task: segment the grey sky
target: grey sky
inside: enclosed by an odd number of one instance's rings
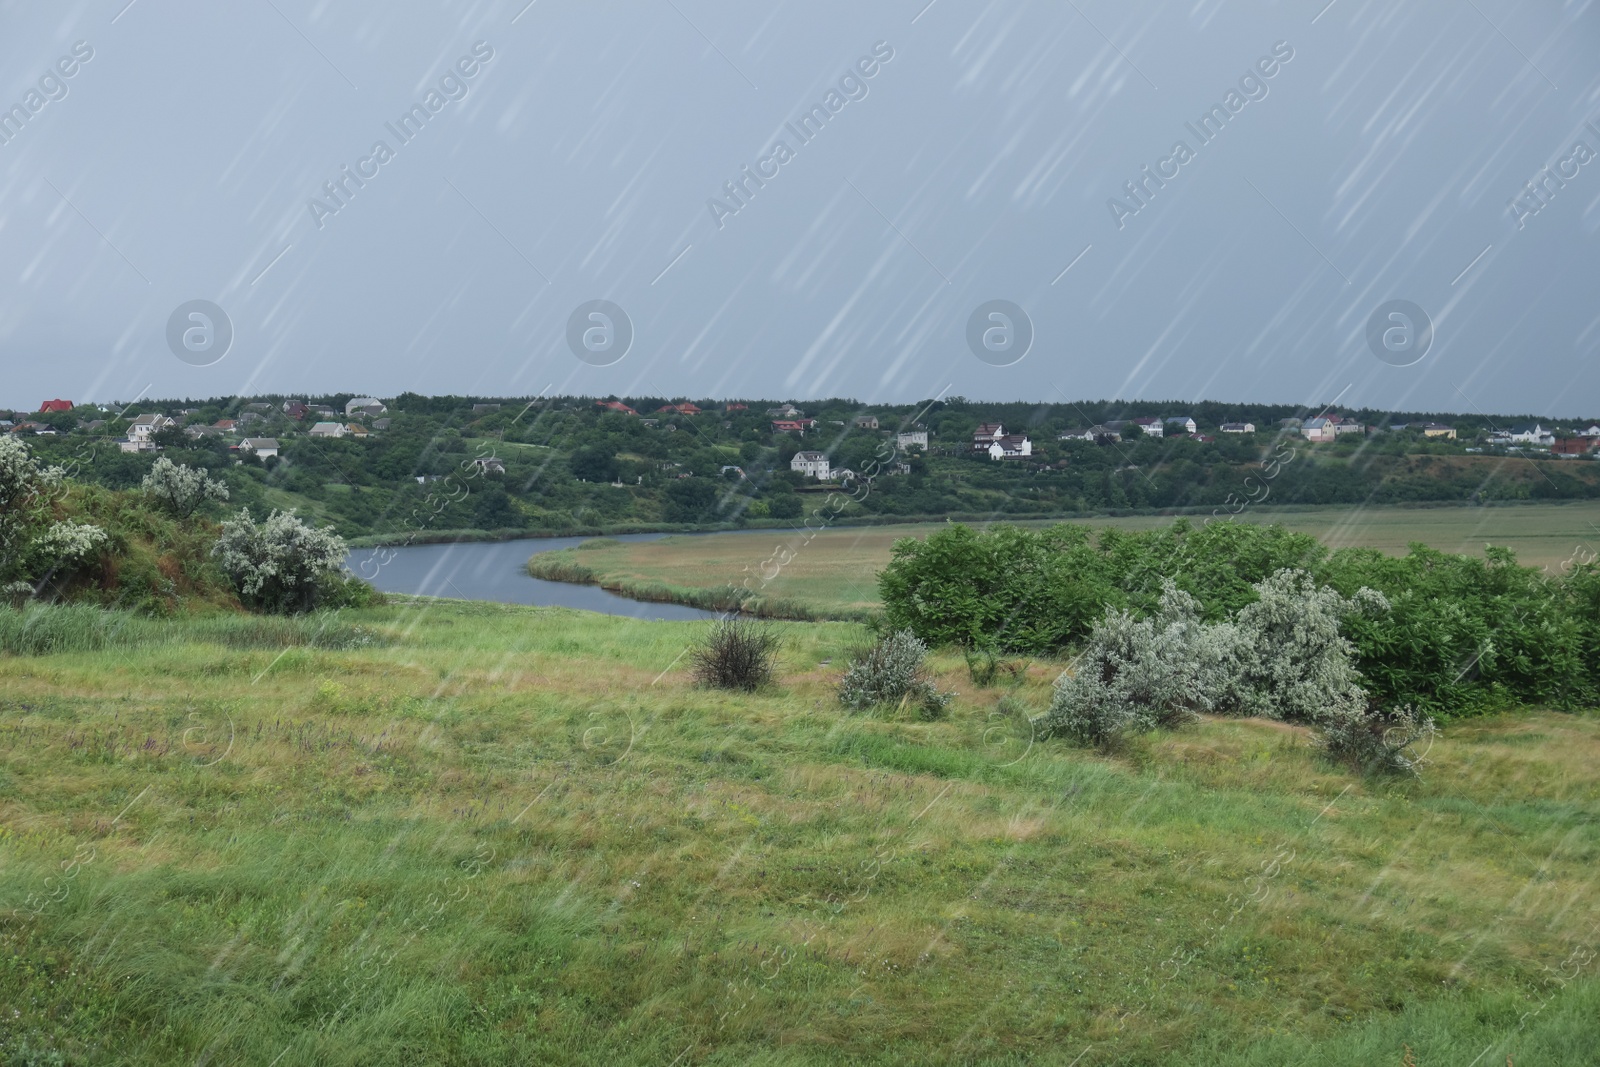
[[[0,3],[0,107],[22,106],[78,40],[94,50],[0,149],[0,406],[35,407],[43,399],[320,391],[818,396],[907,401],[945,392],[990,399],[1129,397],[1330,402],[1412,409],[1598,415],[1600,160],[1580,164],[1519,227],[1507,203],[1580,140],[1600,151],[1600,18],[1590,4],[1460,0],[1253,2],[819,0],[760,5],[694,0],[325,3],[318,0],[97,0],[64,4]],[[988,299],[1012,300],[1031,316],[1036,337],[1026,357],[1005,368],[979,362],[965,342],[968,315]],[[604,368],[580,362],[567,347],[567,317],[581,302],[605,298],[629,312],[636,337],[626,357]],[[1365,340],[1369,314],[1389,299],[1413,300],[1433,317],[1433,348],[1410,367],[1381,363]],[[193,298],[217,302],[234,324],[232,349],[212,366],[189,366],[167,348],[168,315]],[[1205,145],[1189,128],[1281,43],[1293,52]],[[1144,206],[1117,219],[1107,203],[1145,168],[1178,167]],[[707,208],[746,167],[777,169],[733,216]],[[307,207],[346,166],[377,171],[333,214]],[[851,75],[822,131],[805,144],[787,128]],[[440,106],[407,144],[387,128],[433,89]],[[876,47],[893,55],[863,78],[855,65]],[[763,165],[780,139],[792,158]],[[1193,158],[1163,165],[1183,140]],[[382,140],[393,158],[364,164]]]

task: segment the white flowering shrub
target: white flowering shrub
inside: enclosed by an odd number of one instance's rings
[[[1368,773],[1393,773],[1417,776],[1436,731],[1434,719],[1418,714],[1408,704],[1386,717],[1364,708],[1357,712],[1333,715],[1322,720],[1317,731],[1317,744],[1330,759]]]
[[[1365,588],[1348,600],[1328,586],[1319,586],[1309,572],[1284,568],[1254,586],[1258,599],[1235,613],[1241,663],[1241,712],[1285,721],[1315,723],[1365,710],[1368,700],[1354,661],[1354,646],[1339,632],[1342,619],[1356,613],[1379,613],[1389,610],[1384,596]]]
[[[943,714],[953,698],[953,693],[941,692],[924,670],[928,647],[908,630],[900,630],[884,636],[852,662],[845,672],[839,688],[839,699],[846,707],[861,710],[880,705],[915,704],[923,719],[935,719]]]
[[[166,457],[158,457],[142,482],[142,489],[162,507],[179,519],[188,518],[209,500],[226,501],[229,497],[227,486],[221,481],[210,477],[205,470],[174,463]]]
[[[257,525],[246,507],[237,516],[222,523],[222,534],[211,551],[243,602],[256,610],[280,612],[308,611],[316,606],[322,590],[341,581],[340,571],[347,552],[345,541],[330,529],[316,529],[300,521],[293,512],[273,511],[265,521]]]
[[[98,526],[67,521],[54,521],[52,517],[56,495],[64,480],[61,468],[40,465],[23,439],[7,436],[0,438],[0,589],[6,599],[21,599],[34,596],[48,584],[60,584],[70,579],[79,568],[96,556],[108,541],[108,534]]]
[[[1237,631],[1229,624],[1205,625],[1197,601],[1167,580],[1155,616],[1138,620],[1125,611],[1112,610],[1094,627],[1074,673],[1065,673],[1057,680],[1051,705],[1040,723],[1044,734],[1063,736],[1079,744],[1111,749],[1132,735],[1163,726],[1172,727],[1193,721],[1201,711],[1231,710],[1237,699],[1239,668]]]

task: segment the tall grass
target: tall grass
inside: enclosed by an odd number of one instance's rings
[[[354,625],[331,613],[296,616],[264,616],[228,613],[217,613],[178,619],[158,619],[130,611],[108,610],[82,604],[31,604],[20,608],[0,607],[0,654],[27,656],[92,652],[108,649],[166,645],[185,642],[215,644],[237,649],[307,647],[345,650],[389,643],[389,637],[371,626]]]

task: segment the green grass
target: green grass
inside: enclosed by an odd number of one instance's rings
[[[1600,987],[1582,953],[1597,946],[1600,721],[1538,711],[1449,727],[1420,783],[1361,781],[1319,761],[1302,731],[1264,722],[1221,720],[1141,741],[1115,760],[1031,739],[1024,719],[996,711],[1005,691],[1042,712],[1057,665],[1035,662],[1016,690],[974,689],[959,657],[934,657],[940,684],[959,693],[947,720],[844,713],[831,690],[863,628],[849,623],[784,624],[779,684],[750,697],[693,689],[683,653],[700,624],[647,623],[556,609],[416,601],[340,614],[331,624],[374,638],[356,647],[317,648],[299,628],[198,617],[159,622],[167,637],[0,659],[0,1063],[1072,1064],[1382,1064],[1457,1065],[1581,1063],[1600,1042]]]
[[[763,602],[783,606],[768,613],[779,617],[856,619],[882,606],[876,588],[877,573],[888,563],[893,542],[903,536],[924,537],[945,524],[920,523],[895,526],[837,527],[812,533],[780,530],[759,533],[669,537],[647,542],[599,541],[590,546],[533,555],[528,568],[537,577],[602,585],[627,596],[690,603],[707,591],[747,581]],[[1600,504],[1586,502],[1489,507],[1277,509],[1248,507],[1237,520],[1282,524],[1295,531],[1313,534],[1332,548],[1371,547],[1402,556],[1410,542],[1420,541],[1440,550],[1481,556],[1486,543],[1511,546],[1523,563],[1557,570],[1566,561],[1600,553]],[[1146,530],[1171,525],[1171,516],[1147,515],[1121,518],[1094,518],[1070,521],[1129,530]]]

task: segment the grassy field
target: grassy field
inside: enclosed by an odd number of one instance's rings
[[[845,714],[831,688],[863,630],[852,624],[785,624],[782,679],[770,692],[737,697],[694,689],[683,669],[696,624],[645,623],[555,609],[435,602],[389,605],[314,624],[200,620],[88,630],[68,619],[41,655],[0,656],[0,1062],[28,1064],[1188,1064],[1575,1064],[1600,1047],[1600,988],[1592,968],[1600,919],[1600,720],[1542,712],[1452,725],[1435,745],[1422,782],[1367,782],[1319,761],[1300,730],[1258,721],[1210,721],[1107,759],[1041,740],[947,656],[935,668],[960,694],[947,720]],[[1041,712],[1058,665],[1034,663],[1014,695]]]
[[[875,575],[889,560],[892,543],[903,536],[925,536],[940,525],[916,525],[824,529],[813,534],[781,531],[672,537],[650,542],[598,541],[581,549],[539,554],[530,561],[535,574],[552,579],[584,574],[572,565],[591,571],[591,579],[624,593],[646,590],[646,599],[688,599],[657,594],[653,591],[704,589],[747,580],[763,597],[800,603],[832,617],[848,617],[879,607]],[[1237,521],[1276,522],[1317,537],[1332,548],[1371,547],[1392,554],[1404,554],[1409,543],[1418,540],[1442,551],[1481,555],[1485,543],[1511,546],[1523,562],[1555,570],[1579,552],[1600,553],[1600,503],[1575,503],[1486,508],[1336,508],[1312,510],[1245,509]],[[1082,519],[1088,525],[1140,530],[1171,525],[1171,516]]]

